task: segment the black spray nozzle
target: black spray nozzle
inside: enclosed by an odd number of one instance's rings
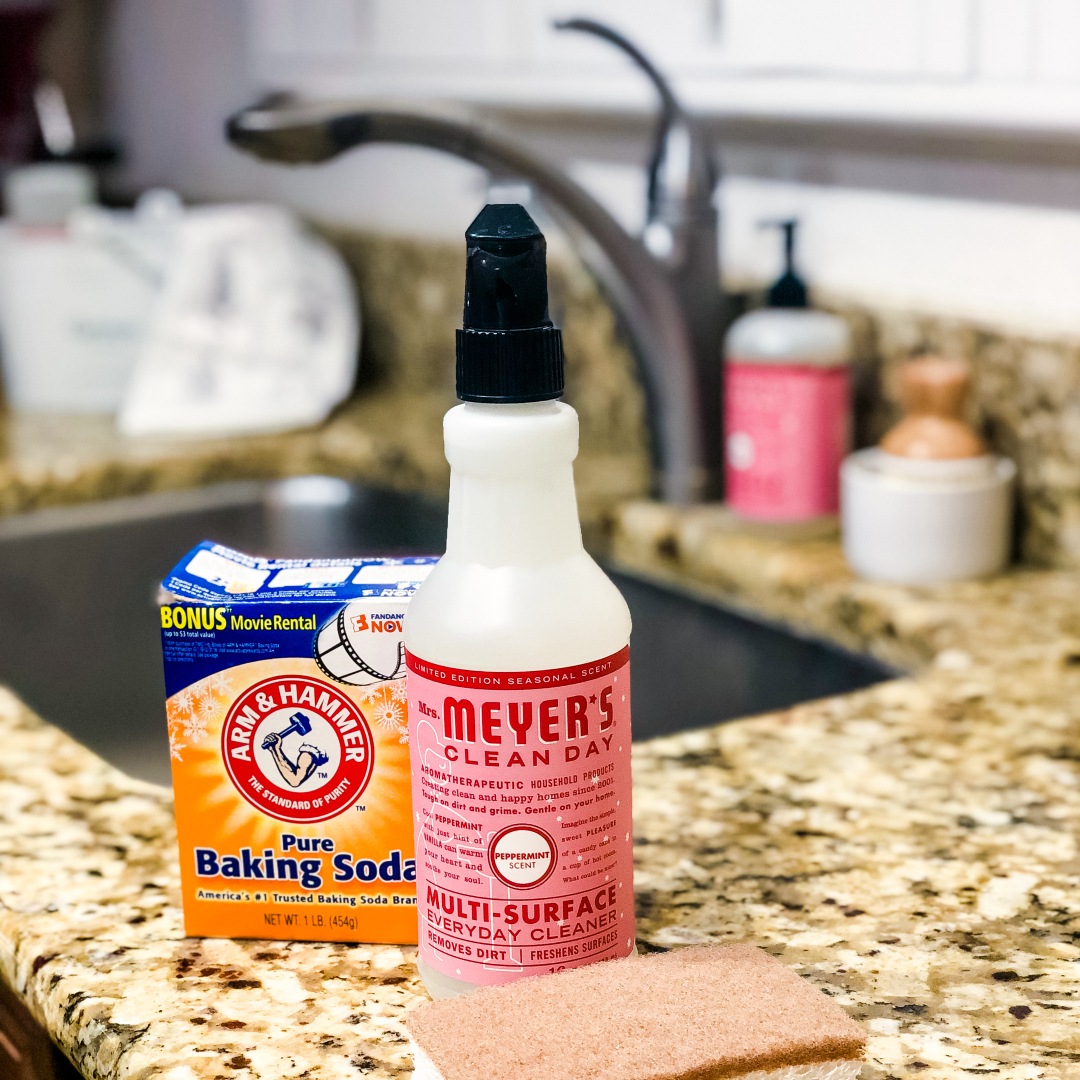
[[[488,204],[466,231],[467,257],[463,328],[457,335],[457,397],[469,401],[503,403],[538,401],[560,397],[563,391],[563,361],[560,332],[552,325],[548,312],[545,238],[524,207],[518,204]]]
[[[546,240],[527,211],[520,204],[488,204],[466,231],[467,259],[463,326],[468,329],[491,330],[519,330],[551,325],[547,309]]]
[[[805,282],[796,274],[794,266],[795,238],[798,221],[793,219],[774,221],[764,221],[759,223],[759,228],[772,227],[782,229],[784,236],[784,271],[770,289],[768,295],[768,306],[773,307],[804,308],[808,306],[808,292]]]

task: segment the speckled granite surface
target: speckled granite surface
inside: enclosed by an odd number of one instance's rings
[[[644,502],[623,507],[614,524],[615,557],[626,568],[821,635],[915,671],[913,676],[854,694],[643,746],[636,757],[635,819],[640,871],[636,881],[642,938],[653,944],[750,939],[770,949],[848,1007],[872,1035],[863,1078],[993,1075],[1007,1078],[1072,1077],[1080,1071],[1080,574],[1018,571],[993,581],[914,590],[859,581],[847,570],[836,537],[747,530],[718,508],[681,511]]]
[[[835,298],[829,306],[848,321],[855,345],[857,439],[860,445],[874,444],[900,416],[898,377],[900,364],[927,351],[969,361],[973,370],[973,393],[967,416],[997,451],[1012,458],[1020,468],[1016,494],[1021,507],[1020,544],[1025,562],[1074,567],[1080,566],[1080,341],[1073,335],[1071,339],[1039,339],[946,317],[884,309],[867,311]]]
[[[37,719],[7,692],[0,691],[0,725],[5,749],[0,766],[0,971],[86,1076],[96,1078],[339,1077],[407,1075],[412,1070],[400,1021],[403,1010],[422,999],[410,948],[183,939],[173,817],[169,791],[126,778],[61,733]]]
[[[0,515],[125,496],[186,489],[234,480],[257,480],[309,474],[327,474],[362,483],[389,486],[445,498],[450,473],[442,449],[442,415],[457,402],[450,393],[383,389],[363,394],[343,406],[324,426],[281,435],[192,441],[157,438],[121,439],[108,417],[54,415],[0,415]],[[649,467],[645,454],[625,456],[600,441],[584,446],[574,467],[583,526],[594,528],[600,517],[621,500],[642,494],[648,487]]]
[[[741,535],[713,512],[679,515],[642,503],[619,514],[614,540],[621,561],[862,647],[917,669],[913,677],[777,714],[639,745],[634,752],[639,944],[649,950],[712,940],[760,943],[843,1004],[871,1034],[863,1080],[990,1075],[1007,1080],[1073,1077],[1080,1067],[1080,575],[1025,571],[993,583],[908,591],[852,582],[832,540],[771,539]],[[401,1016],[423,999],[409,948],[188,940],[181,939],[168,793],[122,777],[4,695],[0,699],[0,971],[89,1077],[188,1080],[407,1076]]]

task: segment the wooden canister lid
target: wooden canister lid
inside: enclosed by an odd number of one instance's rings
[[[898,456],[934,460],[942,460],[981,456],[988,452],[986,444],[962,419],[971,386],[971,370],[968,362],[932,356],[926,356],[905,363],[901,371],[901,397],[906,415],[881,441],[881,449]]]

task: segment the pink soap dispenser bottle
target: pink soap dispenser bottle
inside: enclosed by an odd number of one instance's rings
[[[805,522],[839,512],[839,469],[850,441],[849,337],[846,324],[838,317],[809,309],[806,286],[794,270],[795,221],[776,222],[785,236],[785,271],[770,290],[767,307],[744,315],[733,323],[726,338],[724,381],[725,481],[727,506],[742,518],[767,522]]]

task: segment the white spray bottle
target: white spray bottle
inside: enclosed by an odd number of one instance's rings
[[[444,419],[445,452],[452,469],[446,554],[416,593],[405,620],[421,976],[433,998],[457,995],[476,987],[626,955],[634,950],[630,752],[629,612],[619,592],[582,547],[571,468],[578,449],[578,417],[572,408],[556,400],[563,392],[562,338],[547,316],[546,240],[522,206],[502,203],[486,207],[468,229],[464,329],[458,332],[458,405]]]

